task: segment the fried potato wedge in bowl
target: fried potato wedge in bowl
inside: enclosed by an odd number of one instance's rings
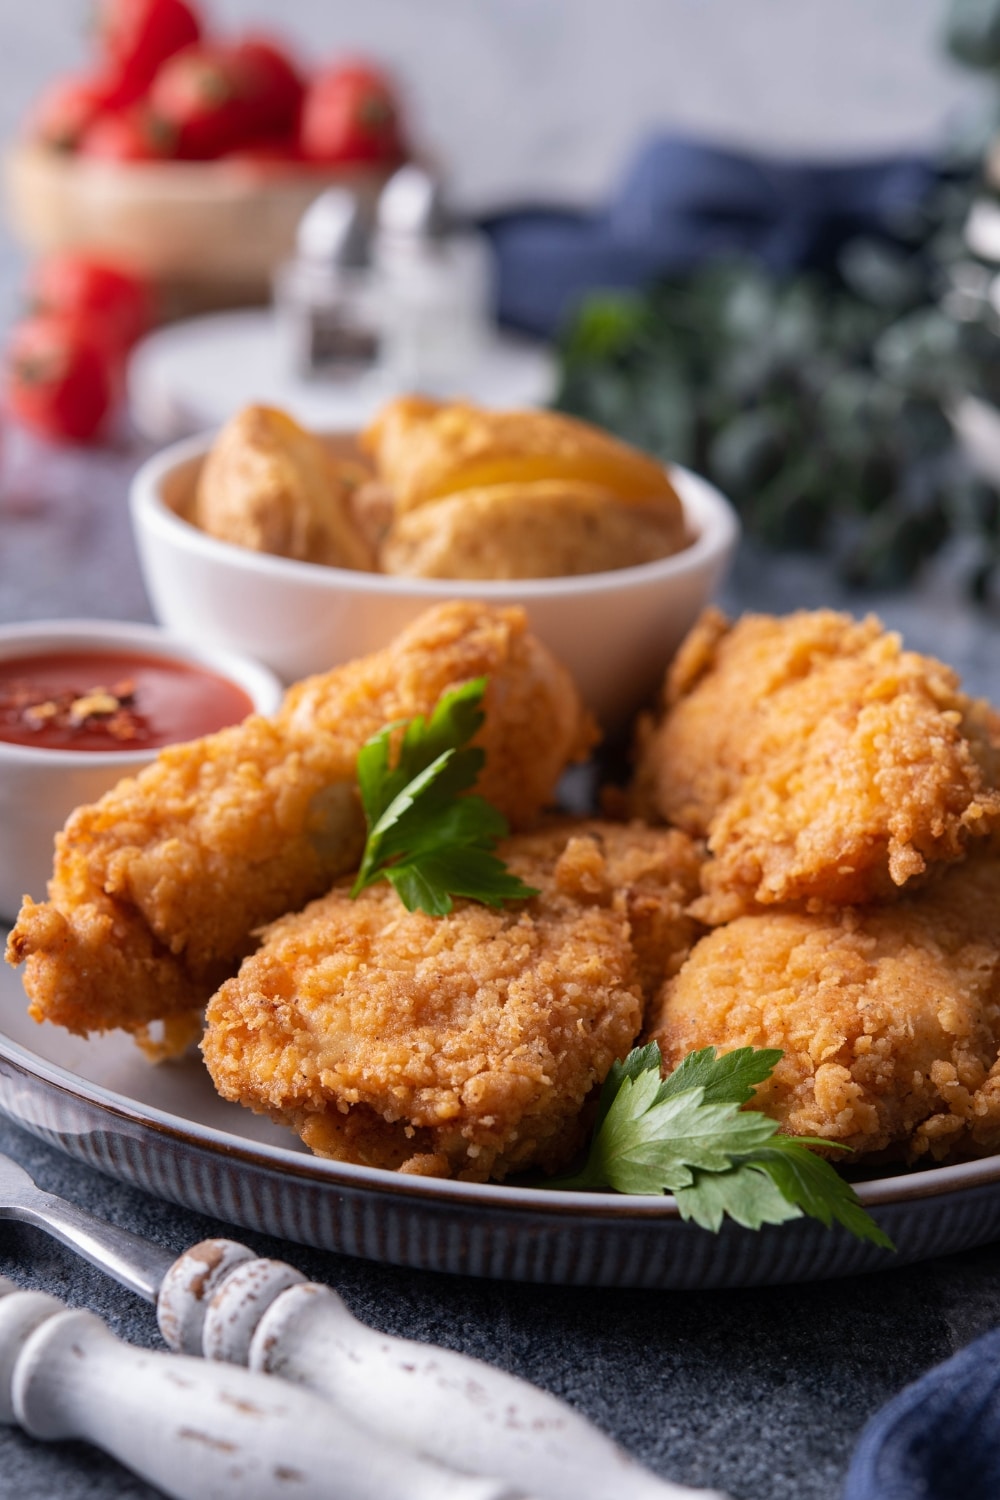
[[[362,446],[394,495],[400,513],[459,492],[505,483],[529,484],[538,480],[578,481],[599,486],[625,503],[639,506],[652,501],[669,502],[679,520],[682,507],[668,473],[658,461],[594,426],[551,410],[491,411],[462,402],[445,403],[418,396],[391,400],[362,434]]]
[[[521,484],[504,483],[450,495],[398,516],[388,530],[379,553],[382,569],[389,574],[417,577],[464,579],[516,579],[570,577],[639,566],[674,553],[683,545],[683,514],[676,505],[654,500],[640,507],[624,507],[603,488],[577,481],[539,480]]]
[[[477,550],[474,519],[464,518],[451,533],[469,576],[455,578],[372,571],[276,555],[209,534],[196,521],[206,502],[199,488],[214,442],[208,435],[173,445],[143,466],[133,481],[130,513],[151,606],[159,620],[205,642],[247,650],[289,682],[379,649],[430,605],[454,599],[523,606],[538,637],[565,663],[605,732],[620,730],[656,687],[671,656],[720,582],[736,544],[739,524],[725,497],[697,475],[655,461],[600,433],[588,441],[604,458],[587,457],[587,478],[580,478],[579,444],[560,475],[551,455],[511,460],[524,471],[507,482],[523,489],[521,498],[493,482],[496,461],[480,494],[493,493],[484,504],[504,532],[507,563],[497,561],[504,548],[492,545],[491,577]],[[351,508],[362,537],[377,547],[399,519],[396,491],[375,475],[355,490]],[[322,435],[341,475],[354,474],[366,459],[354,433],[329,433]],[[525,527],[541,528],[560,575],[536,576],[551,569],[523,563]],[[432,553],[447,539],[433,534],[432,501],[404,511],[401,520],[422,534]],[[516,413],[521,429],[541,448],[539,433],[551,433],[550,413]],[[560,495],[558,518],[534,519],[531,485],[543,485],[551,503]],[[418,561],[408,564],[433,576],[443,570],[439,561]],[[645,499],[609,499],[612,478],[624,493]],[[527,572],[533,576],[498,576],[497,570]],[[519,568],[509,566],[514,553],[523,557]],[[646,560],[653,549],[667,554]]]
[[[353,476],[350,466],[337,463],[329,449],[284,412],[260,405],[246,408],[224,428],[209,455],[199,479],[195,498],[193,520],[210,536],[260,552],[321,564],[366,570],[374,567],[374,556],[352,518],[348,502],[353,481],[358,484],[366,473],[359,464]]]

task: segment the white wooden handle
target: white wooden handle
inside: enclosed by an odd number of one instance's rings
[[[196,1243],[169,1267],[159,1288],[156,1305],[159,1328],[168,1348],[185,1354],[200,1355],[203,1351],[202,1339],[205,1316],[212,1297],[220,1284],[238,1265],[256,1259],[252,1250],[238,1242],[217,1238]]]
[[[95,1444],[177,1500],[273,1500],[285,1494],[297,1500],[526,1500],[523,1493],[502,1482],[455,1473],[364,1429],[311,1392],[230,1365],[139,1349],[117,1340],[92,1313],[39,1306],[37,1294],[14,1292],[0,1297],[0,1370],[9,1374],[10,1409],[20,1426],[39,1439],[79,1438]]]
[[[355,1319],[339,1296],[327,1286],[306,1282],[281,1291],[261,1317],[249,1349],[249,1368],[275,1374],[329,1398],[338,1409],[367,1426],[464,1471],[496,1474],[546,1500],[676,1500],[696,1494],[710,1500],[709,1492],[696,1492],[661,1479],[631,1460],[613,1441],[563,1401],[521,1379],[472,1358],[438,1347],[379,1333]]]
[[[39,1325],[64,1308],[56,1298],[40,1292],[22,1292],[6,1278],[0,1277],[0,1424],[11,1425],[17,1423],[11,1397],[11,1388],[14,1368],[25,1344]]]
[[[547,1500],[665,1500],[697,1493],[660,1479],[631,1460],[614,1442],[565,1403],[525,1381],[462,1354],[376,1332],[355,1318],[332,1288],[310,1282],[282,1261],[247,1259],[232,1242],[204,1242],[177,1260],[164,1282],[157,1307],[164,1337],[194,1353],[199,1347],[210,1359],[246,1364],[318,1393],[357,1423],[467,1473],[492,1473]]]

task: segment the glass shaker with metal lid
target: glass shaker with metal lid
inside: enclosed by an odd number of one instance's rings
[[[460,389],[464,374],[480,359],[493,319],[494,277],[490,246],[483,235],[457,222],[447,209],[440,181],[423,168],[412,164],[400,168],[387,183],[378,201],[372,247],[372,265],[376,288],[380,335],[379,370],[383,382],[390,387],[446,395]]]
[[[378,354],[378,327],[373,276],[370,263],[371,219],[369,207],[351,189],[339,187],[326,190],[311,204],[298,225],[295,257],[278,267],[274,279],[274,299],[280,339],[288,362],[297,375],[311,379],[350,379],[370,371]]]

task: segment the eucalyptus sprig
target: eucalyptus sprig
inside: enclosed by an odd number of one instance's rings
[[[1000,487],[970,472],[953,431],[952,416],[968,393],[994,409],[1000,405],[1000,322],[985,293],[970,286],[963,234],[975,187],[964,180],[943,180],[919,213],[906,243],[862,238],[846,244],[835,267],[777,277],[749,260],[711,261],[687,274],[668,277],[644,293],[593,292],[581,306],[561,340],[558,406],[672,462],[690,466],[716,483],[739,509],[747,535],[776,550],[812,549],[831,561],[839,576],[854,587],[885,588],[908,584],[948,543],[962,542],[955,558],[974,597],[1000,601]],[[953,272],[961,286],[949,295]]]

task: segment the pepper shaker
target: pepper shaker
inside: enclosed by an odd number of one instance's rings
[[[411,164],[399,169],[387,183],[378,201],[371,253],[380,332],[378,374],[386,387],[445,395],[460,387],[467,372],[481,357],[489,333],[495,293],[491,251],[486,237],[471,228],[460,226],[448,212],[441,183],[425,169]]]
[[[305,212],[297,231],[295,257],[279,266],[274,277],[274,302],[278,331],[286,362],[302,379],[354,380],[371,370],[378,350],[378,322],[370,260],[370,214],[357,194],[346,188],[331,188],[322,193]]]

